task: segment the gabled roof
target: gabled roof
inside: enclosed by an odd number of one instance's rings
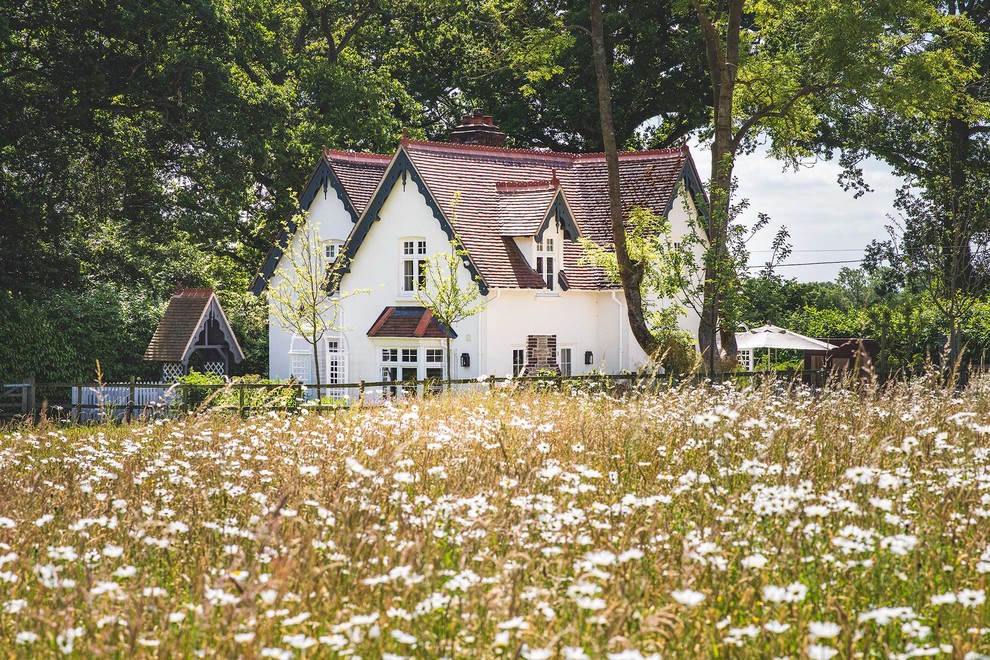
[[[499,214],[510,205],[520,218],[519,225],[528,225],[538,216],[547,217],[548,191],[540,191],[532,182],[558,180],[572,222],[580,235],[606,247],[613,243],[608,207],[607,176],[604,154],[567,154],[480,146],[407,140],[402,147],[430,192],[437,207],[450,221],[460,241],[471,257],[487,287],[528,288],[541,288],[546,285],[538,275],[523,272],[508,241],[502,239],[505,220]],[[667,214],[673,203],[678,184],[684,178],[696,180],[697,176],[686,148],[619,153],[622,197],[626,212],[637,206],[648,208],[659,214]],[[571,289],[617,288],[600,269],[581,263],[584,251],[580,244],[573,240],[564,242],[564,270]],[[524,193],[513,196],[507,192],[511,184],[519,184]],[[514,232],[524,228],[520,226],[509,229]]]
[[[500,182],[496,183],[497,199],[497,212],[500,223],[501,235],[513,237],[534,237],[550,211],[551,204],[558,194],[558,189],[548,181],[542,181],[518,183]]]
[[[351,197],[360,199],[363,208],[344,247],[345,265],[352,261],[396,182],[416,184],[448,237],[459,241],[466,251],[465,264],[485,294],[491,287],[520,288],[545,288],[545,283],[521,255],[513,237],[541,236],[552,216],[560,218],[569,239],[563,243],[563,281],[572,289],[613,289],[619,286],[607,280],[603,270],[582,262],[585,251],[576,240],[579,235],[608,249],[613,244],[607,190],[607,172],[604,154],[574,154],[403,139],[395,156],[349,154],[349,163],[364,159],[366,169],[352,171],[342,180],[335,160],[330,170]],[[697,201],[705,201],[696,170],[686,147],[619,153],[621,192],[626,213],[636,207],[644,207],[665,216],[674,203],[680,182],[684,180]],[[702,213],[708,204],[700,203]]]
[[[531,237],[541,241],[543,233],[549,226],[551,218],[555,217],[563,225],[566,237],[574,241],[581,234],[575,223],[564,193],[555,174],[551,180],[519,183],[500,182],[495,184],[498,195],[498,216],[501,222],[501,235],[513,237]]]
[[[204,329],[211,309],[214,310],[214,317],[220,325],[221,331],[227,339],[228,348],[235,362],[239,363],[244,359],[244,355],[213,290],[208,288],[190,288],[178,290],[174,293],[144,355],[144,361],[186,363],[195,348],[196,339]]]
[[[300,197],[300,206],[297,212],[307,211],[318,194],[328,195],[331,187],[340,198],[354,223],[356,222],[367,206],[392,157],[383,155],[324,149],[320,159]],[[266,257],[250,288],[253,293],[259,295],[264,291],[292,235],[297,228],[294,219],[290,217],[286,227],[279,230],[273,247]]]
[[[433,316],[432,311],[420,306],[407,306],[399,307],[391,306],[385,308],[366,335],[370,337],[408,338],[445,338],[447,334],[447,326],[441,323]],[[457,338],[456,332],[450,329],[450,338]]]

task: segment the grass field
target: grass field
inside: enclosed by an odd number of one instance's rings
[[[274,414],[245,420],[207,415],[127,427],[0,429],[0,655],[291,657],[295,656],[568,658],[713,657],[872,658],[934,656],[975,659],[990,655],[990,439],[990,393],[976,385],[965,393],[948,393],[920,382],[876,393],[777,391],[770,389],[682,388],[642,397],[504,391],[404,403],[322,416]]]

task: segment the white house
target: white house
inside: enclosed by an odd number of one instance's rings
[[[601,270],[582,262],[581,236],[607,247],[611,241],[604,154],[555,153],[502,147],[506,137],[488,118],[477,113],[466,116],[447,143],[402,139],[394,155],[384,155],[324,150],[300,200],[309,222],[317,222],[328,258],[344,254],[346,269],[340,281],[340,290],[367,289],[371,292],[342,300],[341,331],[326,335],[318,367],[324,384],[441,377],[444,369],[444,329],[414,300],[423,261],[438,251],[448,251],[454,238],[467,250],[460,273],[464,286],[476,285],[487,301],[485,310],[453,327],[451,378],[514,374],[538,368],[553,368],[569,375],[599,370],[612,373],[639,368],[647,359],[630,332],[622,288],[606,280]],[[683,148],[620,153],[622,195],[625,208],[644,207],[668,216],[675,236],[687,234],[703,192],[689,151]],[[314,380],[313,348],[270,318],[270,377]],[[284,249],[293,250],[293,240],[284,231],[259,271],[251,290],[260,295],[273,279]],[[697,332],[696,315],[682,317],[682,328]]]

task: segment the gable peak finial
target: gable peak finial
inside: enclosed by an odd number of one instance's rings
[[[184,285],[182,280],[178,279],[175,283],[173,294],[180,294],[184,289]]]
[[[551,174],[550,185],[554,188],[560,188],[561,183],[557,176],[557,168],[551,168]]]
[[[324,158],[328,158],[329,156],[329,151],[327,146],[326,145],[322,145],[321,150],[321,152]]]
[[[407,145],[409,140],[408,135],[408,128],[403,126],[402,130],[402,134],[400,142],[403,146]]]

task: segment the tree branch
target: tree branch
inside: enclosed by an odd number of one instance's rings
[[[835,86],[833,83],[828,85],[815,85],[802,88],[793,94],[788,100],[781,104],[772,103],[756,111],[742,123],[731,139],[731,148],[733,152],[739,147],[748,132],[757,122],[770,117],[783,117],[801,99],[812,94],[821,92]]]

